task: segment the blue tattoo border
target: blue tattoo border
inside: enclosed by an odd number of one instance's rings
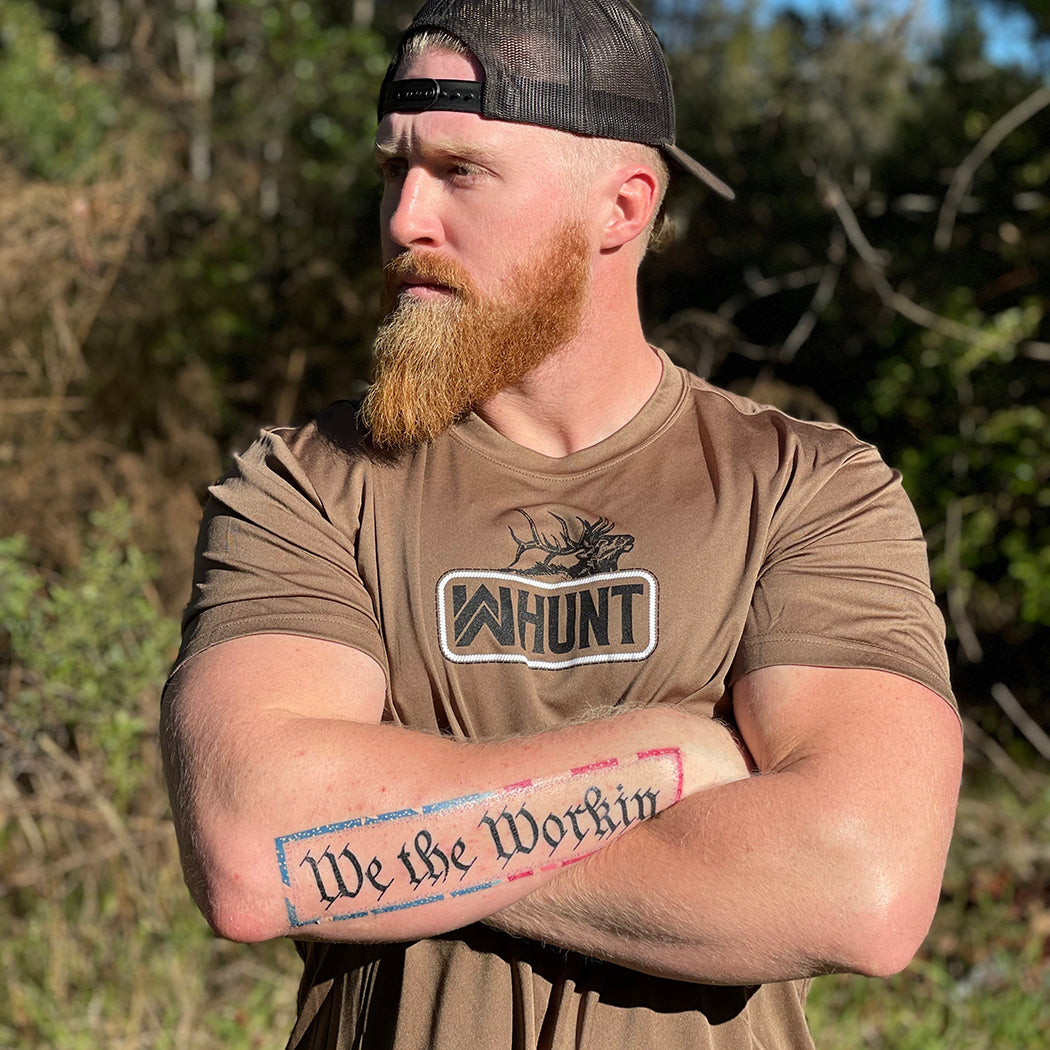
[[[460,806],[482,802],[499,794],[493,791],[465,796],[423,806],[421,811],[410,808],[386,812],[372,816],[356,817],[346,821],[329,824],[277,837],[275,843],[278,863],[283,884],[290,888],[291,882],[287,863],[286,844],[298,842],[365,826],[452,810]],[[437,902],[444,899],[443,893],[397,904],[343,914],[328,915],[307,920],[299,919],[294,904],[286,897],[285,901],[290,925],[295,928],[317,925],[328,922],[349,920],[379,915]],[[503,879],[497,879],[467,890],[453,891],[452,897],[498,885]]]

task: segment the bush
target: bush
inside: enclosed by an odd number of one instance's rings
[[[80,563],[62,579],[49,580],[30,561],[28,540],[22,535],[0,540],[0,623],[6,624],[11,663],[22,685],[7,697],[9,717],[22,731],[45,732],[72,753],[79,754],[97,747],[106,759],[108,788],[115,803],[127,806],[141,785],[137,782],[143,741],[149,722],[142,709],[163,679],[177,644],[176,625],[160,613],[151,598],[153,567],[150,561],[127,542],[133,523],[125,505],[119,504],[93,515]]]
[[[47,179],[63,179],[83,173],[97,162],[106,133],[117,125],[119,93],[101,77],[95,75],[86,61],[72,63],[59,53],[56,39],[46,28],[37,5],[20,0],[6,0],[0,13],[0,146],[25,173]]]
[[[76,1050],[153,1047],[246,1047],[278,1045],[290,1027],[295,985],[286,968],[295,955],[285,943],[250,951],[214,940],[183,886],[157,749],[156,714],[160,688],[176,647],[177,629],[152,596],[154,566],[128,541],[133,519],[120,503],[90,518],[79,564],[58,578],[36,564],[25,535],[0,539],[0,897],[5,901],[0,924],[0,1047]]]

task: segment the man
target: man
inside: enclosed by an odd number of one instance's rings
[[[294,936],[306,963],[292,1047],[810,1047],[803,1001],[809,976],[835,970],[881,975],[903,968],[926,933],[937,899],[958,787],[962,743],[919,528],[897,479],[872,449],[838,427],[801,423],[688,376],[644,340],[635,281],[673,164],[729,195],[718,179],[674,146],[674,106],[662,55],[650,28],[624,0],[430,0],[407,32],[383,88],[376,151],[383,178],[382,227],[390,311],[376,342],[376,381],[361,410],[336,404],[308,427],[265,432],[208,503],[181,654],[164,700],[164,746],[188,883],[213,928],[236,941]]]

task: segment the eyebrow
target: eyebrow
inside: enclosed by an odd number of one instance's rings
[[[377,141],[374,147],[374,156],[377,161],[405,156],[409,153],[416,153],[426,160],[449,158],[456,158],[485,165],[493,163],[497,159],[497,155],[485,148],[450,139],[435,139],[420,147],[404,148],[401,143],[390,144]]]

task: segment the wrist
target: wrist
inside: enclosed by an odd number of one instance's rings
[[[685,771],[685,795],[707,788],[749,778],[755,770],[755,765],[749,751],[741,738],[729,725],[717,719],[688,715],[694,723],[689,734],[684,737],[683,760]]]

